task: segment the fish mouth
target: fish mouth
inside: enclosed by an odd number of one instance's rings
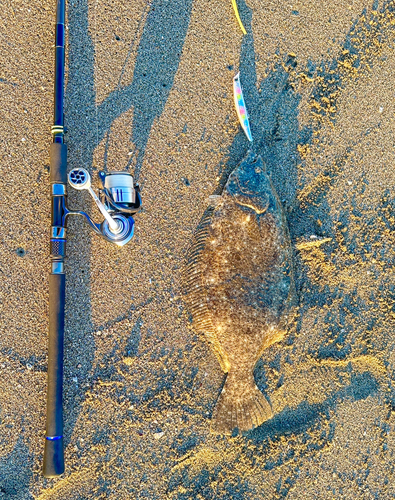
[[[258,215],[265,213],[269,207],[270,201],[268,194],[268,184],[270,181],[267,176],[265,170],[261,156],[250,153],[234,171],[230,175],[226,187],[227,192],[235,201],[239,205],[251,209]]]
[[[263,206],[260,204],[255,203],[250,200],[249,199],[250,194],[244,193],[242,194],[236,194],[235,197],[236,203],[241,206],[248,208],[252,210],[258,215],[264,214],[267,210],[269,205],[269,200],[267,200],[266,204]]]

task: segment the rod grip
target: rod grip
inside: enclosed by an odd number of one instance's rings
[[[63,416],[62,401],[63,379],[63,354],[64,330],[65,286],[65,274],[51,274],[49,278],[49,333],[48,356],[48,373],[47,406],[46,435],[43,466],[43,475],[46,477],[55,477],[61,475],[64,471],[63,432]]]
[[[50,147],[50,183],[58,183],[67,184],[67,144],[63,143],[52,143]]]

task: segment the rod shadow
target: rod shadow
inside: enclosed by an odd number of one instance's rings
[[[91,168],[95,149],[100,141],[109,133],[114,120],[133,106],[134,110],[133,128],[131,134],[137,150],[136,177],[139,173],[153,122],[162,113],[169,95],[179,63],[191,13],[192,0],[151,1],[137,52],[133,81],[127,86],[119,86],[97,107],[94,80],[95,62],[94,57],[95,49],[88,21],[88,0],[76,0],[69,3],[68,12],[68,61],[68,81],[65,96],[65,120],[68,130],[67,139],[69,154],[69,169],[80,166]],[[81,405],[85,398],[86,388],[90,387],[96,374],[92,374],[92,366],[95,354],[95,343],[91,334],[94,329],[91,318],[91,305],[90,256],[91,240],[88,227],[79,219],[70,221],[68,236],[66,323],[64,386],[65,439],[67,445],[80,412]],[[75,206],[78,197],[73,192],[69,192],[70,206]]]

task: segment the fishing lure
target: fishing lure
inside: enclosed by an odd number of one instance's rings
[[[252,142],[253,140],[250,128],[249,120],[242,91],[240,80],[240,72],[234,78],[233,82],[234,98],[236,110],[240,123],[249,141]]]
[[[244,35],[248,34],[247,33],[244,27],[240,18],[236,2],[236,0],[230,0],[232,1],[232,5],[237,19],[239,23],[241,29]]]

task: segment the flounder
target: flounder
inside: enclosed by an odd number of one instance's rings
[[[261,157],[249,154],[231,174],[221,196],[211,197],[212,203],[207,209],[196,231],[186,255],[186,261],[183,271],[183,286],[184,298],[193,319],[193,328],[208,340],[220,363],[222,369],[227,375],[226,381],[213,412],[211,431],[229,435],[235,427],[244,432],[256,427],[273,416],[270,404],[255,384],[253,373],[254,366],[266,348],[283,337],[294,303],[295,295],[293,279],[292,252],[287,224],[280,202],[269,177],[266,173]]]

